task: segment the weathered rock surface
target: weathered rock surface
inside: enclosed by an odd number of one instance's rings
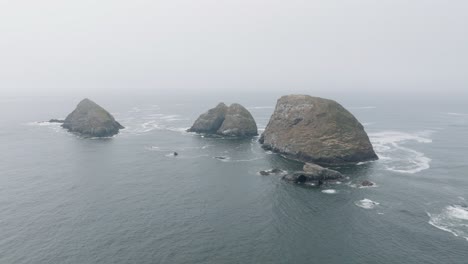
[[[67,116],[62,125],[62,127],[67,129],[72,132],[88,137],[108,137],[119,133],[119,130],[125,128],[117,122],[112,115],[100,106],[88,99],[84,99],[79,103],[74,111]]]
[[[188,131],[189,132],[203,133],[212,134],[216,134],[218,130],[222,125],[225,119],[226,114],[228,107],[223,103],[219,103],[215,108],[211,109],[199,116],[199,117]]]
[[[260,140],[264,148],[304,162],[311,162],[319,164],[332,165],[346,164],[378,159],[363,127],[355,117],[342,106],[335,101],[306,95],[291,95],[281,97],[278,101],[274,112]]]
[[[239,104],[233,104],[228,107],[224,121],[220,127],[217,131],[217,135],[218,134],[226,136],[241,137],[257,136],[258,134],[257,126],[255,121],[251,114],[246,108]]]
[[[328,181],[338,180],[344,178],[344,177],[340,172],[333,170],[325,168],[315,164],[306,163],[303,168],[303,171],[291,173],[284,176],[283,179],[289,181],[296,183],[312,183],[320,185],[322,183]]]
[[[223,103],[219,103],[216,107],[201,115],[195,122],[190,129],[186,131],[191,132],[210,134],[233,137],[249,137],[258,135],[257,126],[254,119],[248,110],[240,104],[233,104],[228,107]]]

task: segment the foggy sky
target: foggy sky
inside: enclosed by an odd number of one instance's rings
[[[0,96],[113,92],[213,90],[236,89],[247,90],[281,90],[294,91],[310,87],[340,91],[419,91],[453,93],[468,90],[468,1],[464,0],[286,0],[168,0],[164,1],[120,0],[82,0],[78,1],[52,0],[0,0]]]

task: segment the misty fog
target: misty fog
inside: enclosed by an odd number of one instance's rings
[[[339,1],[335,0],[300,1],[244,0],[231,1],[221,0],[121,1],[66,1],[52,0],[36,1],[2,0],[0,4],[0,96],[47,95],[90,95],[110,92],[135,93],[162,92],[184,92],[204,90],[284,91],[295,92],[311,89],[315,91],[392,92],[419,92],[459,94],[468,89],[468,34],[467,1],[405,0],[378,1],[372,0]]]

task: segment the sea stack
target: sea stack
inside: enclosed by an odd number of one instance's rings
[[[324,165],[342,165],[378,159],[370,142],[369,138],[360,122],[347,110],[336,101],[305,95],[289,95],[281,97],[278,101],[274,112],[265,130],[260,139],[263,148],[282,154],[287,157],[304,162],[309,162]]]
[[[74,111],[67,116],[62,125],[62,127],[70,131],[86,137],[109,137],[118,134],[120,129],[125,128],[117,122],[112,115],[100,106],[88,99],[84,99],[79,103]]]
[[[186,131],[192,132],[225,136],[232,137],[250,137],[258,135],[257,125],[251,114],[246,108],[239,104],[233,104],[228,107],[224,103],[220,103],[214,108],[209,110],[197,119],[190,129]]]

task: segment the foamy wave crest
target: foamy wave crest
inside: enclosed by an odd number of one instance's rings
[[[50,129],[55,132],[59,133],[66,132],[66,129],[64,129],[60,126],[63,125],[60,123],[44,121],[40,122],[30,122],[25,124],[25,125],[30,126],[34,126],[46,128]]]
[[[140,107],[134,107],[124,113],[116,113],[115,115],[117,120],[127,128],[121,131],[124,134],[142,134],[157,130],[163,130],[185,133],[188,119],[178,114],[172,114],[161,113],[161,108],[157,105],[147,105]]]
[[[414,133],[409,133],[394,131],[383,131],[385,132],[371,133],[369,135],[375,150],[380,158],[379,163],[383,164],[387,170],[396,172],[413,174],[430,168],[431,159],[427,157],[423,153],[410,148],[404,145],[409,142],[426,143],[431,143],[432,141],[429,137],[432,133],[432,131],[426,131]]]
[[[371,200],[369,199],[362,199],[364,200],[356,201],[355,204],[357,206],[366,209],[372,209],[379,205],[379,203]]]
[[[468,242],[468,208],[458,205],[452,205],[444,208],[440,214],[433,214],[427,213],[430,219],[428,223],[435,227],[439,229],[450,233],[457,237],[464,237]]]
[[[57,123],[53,122],[44,121],[42,122],[32,122],[26,123],[26,125],[33,126],[43,126],[60,127],[61,125],[61,123]]]
[[[337,193],[337,191],[333,189],[327,189],[320,191],[323,193],[329,194],[333,194]]]

